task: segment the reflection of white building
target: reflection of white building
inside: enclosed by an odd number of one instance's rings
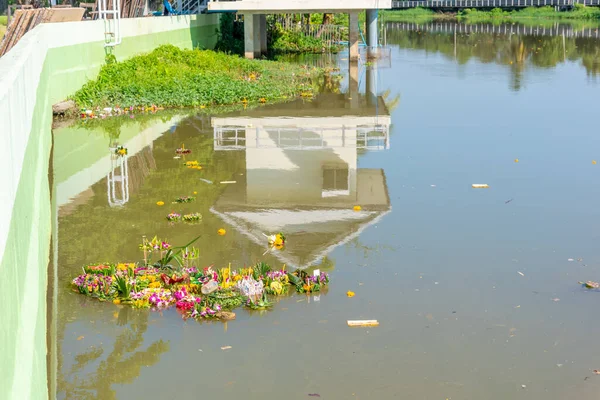
[[[303,268],[316,262],[337,246],[350,240],[390,210],[390,203],[383,169],[357,169],[358,149],[382,150],[389,148],[389,134],[390,118],[384,105],[376,115],[373,108],[361,111],[341,108],[332,109],[316,109],[314,113],[302,107],[302,116],[274,117],[266,106],[264,111],[252,110],[253,117],[228,117],[212,119],[216,150],[245,149],[246,173],[237,179],[237,183],[227,186],[211,211],[258,244],[265,245],[264,233],[284,232],[288,243],[284,252],[276,252],[276,256],[290,267]],[[273,114],[281,114],[287,110],[278,109],[273,110]],[[363,208],[359,212],[352,210],[356,204]],[[326,116],[335,113],[348,115]]]

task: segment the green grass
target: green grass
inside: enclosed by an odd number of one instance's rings
[[[0,16],[0,42],[5,33],[7,25],[7,16]]]
[[[113,106],[118,105],[122,107],[155,105],[165,107],[187,107],[227,105],[258,102],[262,99],[271,102],[295,97],[303,93],[316,91],[317,77],[324,71],[314,69],[310,71],[304,66],[271,61],[242,59],[238,56],[206,50],[183,50],[171,45],[164,45],[147,54],[136,56],[122,62],[105,64],[100,71],[97,79],[87,83],[71,97],[80,107]]]
[[[389,22],[414,22],[418,23],[427,22],[437,18],[440,18],[447,14],[440,14],[428,9],[419,7],[411,9],[392,11],[381,11],[380,15],[384,21]]]

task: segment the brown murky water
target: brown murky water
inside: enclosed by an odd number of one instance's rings
[[[357,81],[343,86],[344,94],[220,115],[166,114],[119,123],[107,121],[95,128],[74,127],[55,130],[54,173],[56,210],[55,257],[58,268],[58,290],[55,385],[58,399],[145,399],[217,397],[227,399],[304,399],[315,393],[324,399],[597,399],[600,378],[591,371],[600,367],[595,346],[600,324],[595,312],[600,293],[583,290],[577,281],[600,279],[598,186],[600,141],[595,115],[600,87],[596,81],[600,44],[590,39],[567,39],[563,50],[578,54],[561,58],[563,38],[474,34],[458,38],[455,56],[453,35],[388,30],[389,55],[375,67],[351,71]],[[69,291],[69,282],[86,262],[139,260],[138,245],[142,234],[162,236],[179,245],[200,234],[201,264],[241,266],[259,261],[299,268],[317,265],[331,274],[331,288],[317,296],[285,296],[268,313],[239,310],[237,320],[226,323],[183,321],[174,309],[160,313],[101,303]],[[262,232],[284,231],[289,238],[285,252],[266,255]],[[203,223],[170,225],[164,218],[169,211],[203,213]],[[194,152],[185,159],[199,161],[203,170],[187,170],[173,152],[183,143]],[[111,162],[109,148],[117,142],[130,149],[125,165]],[[355,329],[346,327],[346,319],[379,319],[380,327]],[[170,203],[177,197],[194,193],[198,201],[183,205]],[[490,189],[471,189],[473,183],[489,183]],[[338,59],[343,71],[349,68],[343,54]],[[227,236],[216,235],[218,228],[227,229]]]

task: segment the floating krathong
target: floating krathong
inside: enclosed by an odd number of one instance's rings
[[[174,307],[184,318],[213,319],[231,320],[236,318],[233,309],[242,306],[257,310],[263,310],[272,306],[272,296],[287,295],[293,287],[297,293],[320,292],[329,282],[328,274],[316,270],[310,275],[303,271],[287,272],[284,265],[280,270],[274,270],[266,263],[259,263],[251,267],[234,270],[230,266],[220,269],[208,267],[202,269],[193,265],[198,255],[197,249],[185,246],[176,248],[154,236],[150,242],[144,238],[140,248],[144,253],[143,265],[132,263],[122,263],[114,264],[106,263],[87,265],[83,267],[83,273],[72,280],[73,291],[121,306],[128,306],[161,310]],[[157,255],[161,258],[152,264],[152,255]],[[175,261],[177,265],[170,265],[170,261]]]
[[[176,149],[175,153],[180,155],[189,154],[191,153],[191,151],[190,149],[186,149],[184,144],[182,144],[182,147],[177,149]]]

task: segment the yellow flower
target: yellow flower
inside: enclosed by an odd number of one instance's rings
[[[353,207],[353,210],[356,211],[361,211],[362,209],[362,207],[358,205],[357,205]]]
[[[515,159],[514,162],[517,163],[519,162],[519,159]]]
[[[264,98],[260,98],[259,101],[261,103],[266,103],[266,99]]]
[[[127,149],[123,148],[122,148],[118,150],[118,154],[121,155],[126,155],[127,153]]]
[[[348,291],[347,294],[348,298],[349,296],[350,298],[355,296],[355,293],[351,291]]]
[[[121,300],[119,299],[115,299],[114,298],[113,303],[117,305],[121,303]]]
[[[149,283],[148,287],[151,288],[159,288],[161,287],[161,283],[159,282],[153,282]]]
[[[242,276],[240,275],[235,275],[233,278],[234,282],[236,282],[242,279]]]
[[[164,201],[159,201],[155,204],[157,204],[157,206],[163,206],[165,204]]]
[[[197,191],[194,191],[193,194],[196,195],[197,195]]]
[[[217,231],[218,235],[220,235],[222,236],[226,234],[226,230],[222,228],[221,228]]]
[[[272,281],[274,282],[271,282],[270,287],[277,295],[280,295],[282,293],[283,287],[281,283],[276,281]]]
[[[148,275],[147,277],[148,279],[151,283],[156,281],[156,276],[152,275]]]
[[[304,284],[303,287],[304,291],[308,293],[311,291],[311,286],[307,284]]]
[[[200,108],[203,109],[207,107],[205,105],[201,105]]]

